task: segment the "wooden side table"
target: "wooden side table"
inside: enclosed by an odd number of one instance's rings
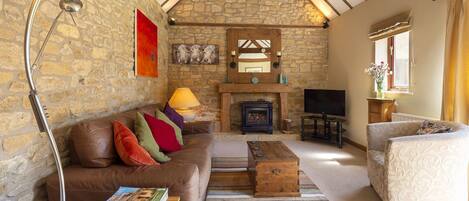
[[[388,122],[392,121],[392,115],[395,111],[395,100],[393,99],[386,99],[368,98],[368,123]]]

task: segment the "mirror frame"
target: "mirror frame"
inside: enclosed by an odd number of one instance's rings
[[[277,62],[277,58],[276,53],[281,50],[281,30],[279,29],[248,28],[231,28],[227,30],[227,50],[226,59],[227,67],[228,81],[234,83],[251,83],[251,78],[254,76],[258,78],[260,83],[277,83],[279,75],[281,72],[281,65],[277,68],[273,68],[274,62]],[[238,72],[238,61],[239,53],[238,40],[242,39],[253,40],[271,40],[271,68],[270,72],[266,73],[252,73]],[[235,68],[231,68],[230,64],[233,60],[237,64]],[[236,51],[236,55],[233,59],[230,52],[234,50]]]

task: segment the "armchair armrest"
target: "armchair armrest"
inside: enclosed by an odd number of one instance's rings
[[[386,147],[385,166],[386,171],[384,180],[388,190],[387,200],[391,201],[414,200],[440,200],[467,201],[467,195],[468,183],[467,185],[469,159],[467,153],[469,152],[468,141],[468,129],[462,131],[451,133],[430,135],[401,137],[389,139]]]
[[[192,122],[186,122],[182,131],[183,135],[202,134],[209,134],[213,133],[213,130],[214,126],[212,121],[196,121]]]
[[[386,141],[391,138],[411,135],[415,135],[421,124],[421,121],[408,121],[406,122],[388,122],[382,123],[368,124],[367,129],[368,149],[380,151],[384,152]]]

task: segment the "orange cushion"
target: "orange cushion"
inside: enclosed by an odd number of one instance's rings
[[[139,145],[136,137],[130,129],[125,126],[125,125],[118,121],[113,121],[114,137],[114,143],[118,154],[123,162],[127,165],[132,166],[155,165],[159,165],[150,155],[144,148]]]

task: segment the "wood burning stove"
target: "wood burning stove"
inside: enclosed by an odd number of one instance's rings
[[[244,135],[248,132],[266,132],[272,134],[273,132],[273,122],[272,103],[265,101],[248,101],[244,102],[241,102],[242,121],[241,130]]]

